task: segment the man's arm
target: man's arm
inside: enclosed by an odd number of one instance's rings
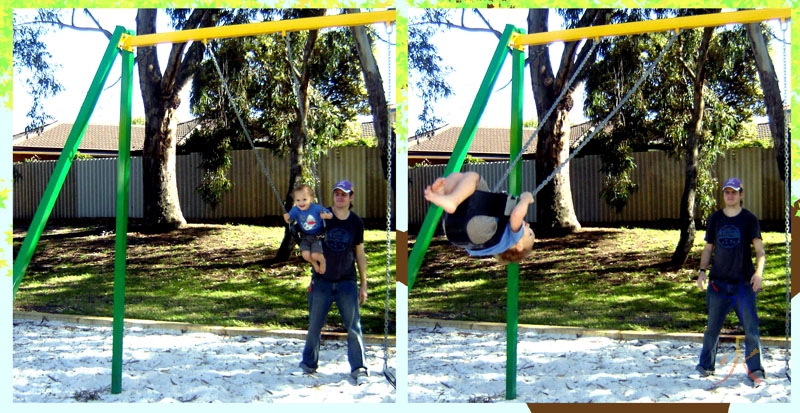
[[[363,244],[358,244],[355,248],[356,263],[360,277],[359,301],[362,305],[366,302],[367,298],[367,263],[366,256]]]
[[[753,291],[758,291],[762,289],[763,276],[763,272],[765,264],[765,251],[762,240],[759,238],[754,238],[752,241],[753,246],[755,247],[756,253],[756,259],[755,272],[752,276],[751,281]]]
[[[697,284],[700,289],[705,289],[705,282],[707,278],[707,268],[710,262],[712,254],[714,248],[713,244],[706,243],[701,256],[700,269],[697,281]]]

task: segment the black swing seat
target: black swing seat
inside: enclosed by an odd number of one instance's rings
[[[296,244],[299,245],[301,240],[302,233],[300,228],[300,224],[295,220],[291,220],[287,225],[290,232]],[[327,228],[323,219],[323,231],[319,234],[317,234],[317,237],[324,241],[326,233]]]
[[[487,248],[499,243],[509,219],[510,214],[517,202],[517,197],[504,193],[498,193],[483,191],[476,191],[459,205],[454,213],[450,214],[445,212],[442,224],[446,236],[451,243],[462,248],[473,250]],[[467,225],[470,219],[479,215],[493,216],[498,219],[497,230],[492,238],[480,244],[473,243],[467,232]]]

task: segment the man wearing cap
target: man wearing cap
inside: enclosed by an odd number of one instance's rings
[[[346,179],[336,183],[333,191],[334,205],[328,209],[333,213],[333,217],[326,221],[327,230],[323,246],[323,252],[326,259],[326,270],[323,275],[312,270],[312,278],[308,293],[309,309],[309,326],[300,366],[304,373],[309,374],[313,373],[318,369],[320,338],[321,331],[325,324],[329,310],[335,301],[347,332],[348,358],[351,370],[350,375],[358,382],[368,376],[364,360],[364,342],[361,326],[359,306],[367,301],[367,264],[364,246],[364,226],[362,220],[351,211],[354,192],[352,183]]]
[[[702,253],[697,283],[698,287],[706,290],[706,300],[708,312],[708,323],[704,334],[702,350],[696,370],[703,376],[712,376],[715,372],[715,364],[719,335],[728,313],[733,309],[743,327],[745,335],[745,351],[743,356],[749,379],[756,387],[764,384],[765,374],[761,362],[761,348],[759,330],[759,321],[756,309],[756,295],[761,290],[765,258],[765,252],[762,241],[759,222],[755,215],[743,207],[743,186],[739,178],[731,177],[723,184],[724,208],[713,213],[708,220],[705,239],[706,244]],[[752,263],[751,245],[756,249],[756,265]],[[708,269],[713,254],[713,265]]]

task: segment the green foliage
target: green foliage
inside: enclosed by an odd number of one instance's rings
[[[53,20],[64,11],[57,9],[43,9],[33,10],[15,9],[13,15],[13,65],[16,76],[22,76],[25,80],[28,94],[32,97],[31,107],[26,115],[30,121],[24,131],[30,131],[45,125],[53,117],[46,113],[43,106],[44,100],[55,95],[63,90],[63,86],[55,77],[55,73],[61,66],[52,62],[52,56],[47,50],[47,45],[41,40],[50,30],[50,25],[35,23],[45,20]]]
[[[634,168],[636,167],[633,156],[633,150],[625,136],[616,131],[610,134],[599,133],[600,141],[603,148],[601,152],[603,183],[600,195],[608,205],[614,207],[617,213],[621,213],[630,198],[638,189],[638,185],[634,183],[631,176]]]
[[[232,188],[232,182],[228,179],[227,174],[230,168],[231,162],[229,151],[230,147],[230,141],[226,138],[220,139],[202,128],[194,132],[191,138],[192,144],[198,146],[201,150],[202,161],[200,166],[203,172],[201,183],[196,189],[206,203],[215,208],[218,206],[224,193],[228,191]]]
[[[538,127],[538,119],[530,119],[528,120],[523,122],[523,127],[526,128],[534,128]]]
[[[317,159],[336,143],[342,145],[359,144],[361,132],[351,124],[359,114],[367,111],[367,98],[354,41],[348,29],[321,30],[311,50],[305,49],[310,32],[276,34],[223,40],[211,46],[235,101],[230,101],[212,60],[205,60],[195,74],[190,101],[193,112],[204,120],[204,132],[192,136],[185,146],[188,151],[202,150],[204,159],[205,183],[199,190],[212,202],[231,187],[224,175],[228,172],[224,161],[230,149],[251,149],[236,114],[237,108],[255,145],[268,148],[283,157],[296,150],[304,156],[300,161],[300,179],[313,182],[312,169]],[[259,16],[266,19],[307,17],[320,14],[320,10],[303,9],[265,12]],[[304,66],[308,77],[300,79],[300,97],[297,93],[291,70],[295,70],[301,78]],[[303,101],[302,110],[306,113],[305,124],[301,124],[299,98]]]
[[[469,154],[467,154],[464,159],[464,163],[467,164],[478,164],[485,163],[485,160],[473,156]]]
[[[630,179],[630,173],[635,166],[629,158],[632,151],[657,147],[677,158],[685,155],[695,106],[693,93],[694,81],[698,65],[697,61],[703,29],[682,31],[675,43],[653,73],[607,125],[613,131],[597,136],[601,142],[605,177],[602,197],[620,212],[635,191],[635,185]],[[745,141],[752,142],[749,126],[753,116],[764,113],[762,93],[746,32],[742,26],[716,29],[709,48],[709,55],[703,66],[705,81],[703,97],[702,130],[699,137],[697,205],[703,216],[715,208],[715,182],[709,173],[720,153]],[[587,76],[584,112],[593,122],[599,123],[622,98],[643,73],[644,68],[662,51],[672,33],[655,33],[600,40],[597,63],[591,67]],[[620,22],[709,12],[701,10],[625,10],[614,15]]]
[[[409,82],[415,85],[414,90],[416,90],[423,103],[423,108],[421,113],[418,117],[422,125],[413,135],[418,135],[431,132],[442,125],[443,120],[435,115],[433,106],[437,100],[446,98],[452,95],[453,91],[447,80],[447,76],[452,72],[452,68],[444,64],[435,45],[430,42],[441,24],[447,21],[451,10],[438,8],[425,8],[421,14],[409,16],[408,29],[408,56]]]

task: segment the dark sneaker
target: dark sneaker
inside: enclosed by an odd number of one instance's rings
[[[707,377],[711,376],[715,374],[715,370],[708,370],[699,365],[697,366],[696,366],[695,370],[699,373],[700,377]]]
[[[758,371],[749,372],[748,377],[751,381],[753,386],[754,387],[758,388],[766,385],[764,370],[756,370]]]
[[[302,370],[304,374],[313,374],[316,372],[316,368],[312,368],[301,362],[299,365],[299,366]]]
[[[369,375],[367,369],[362,367],[355,370],[351,372],[351,376],[355,381],[357,385],[360,385],[366,383],[368,375]]]

